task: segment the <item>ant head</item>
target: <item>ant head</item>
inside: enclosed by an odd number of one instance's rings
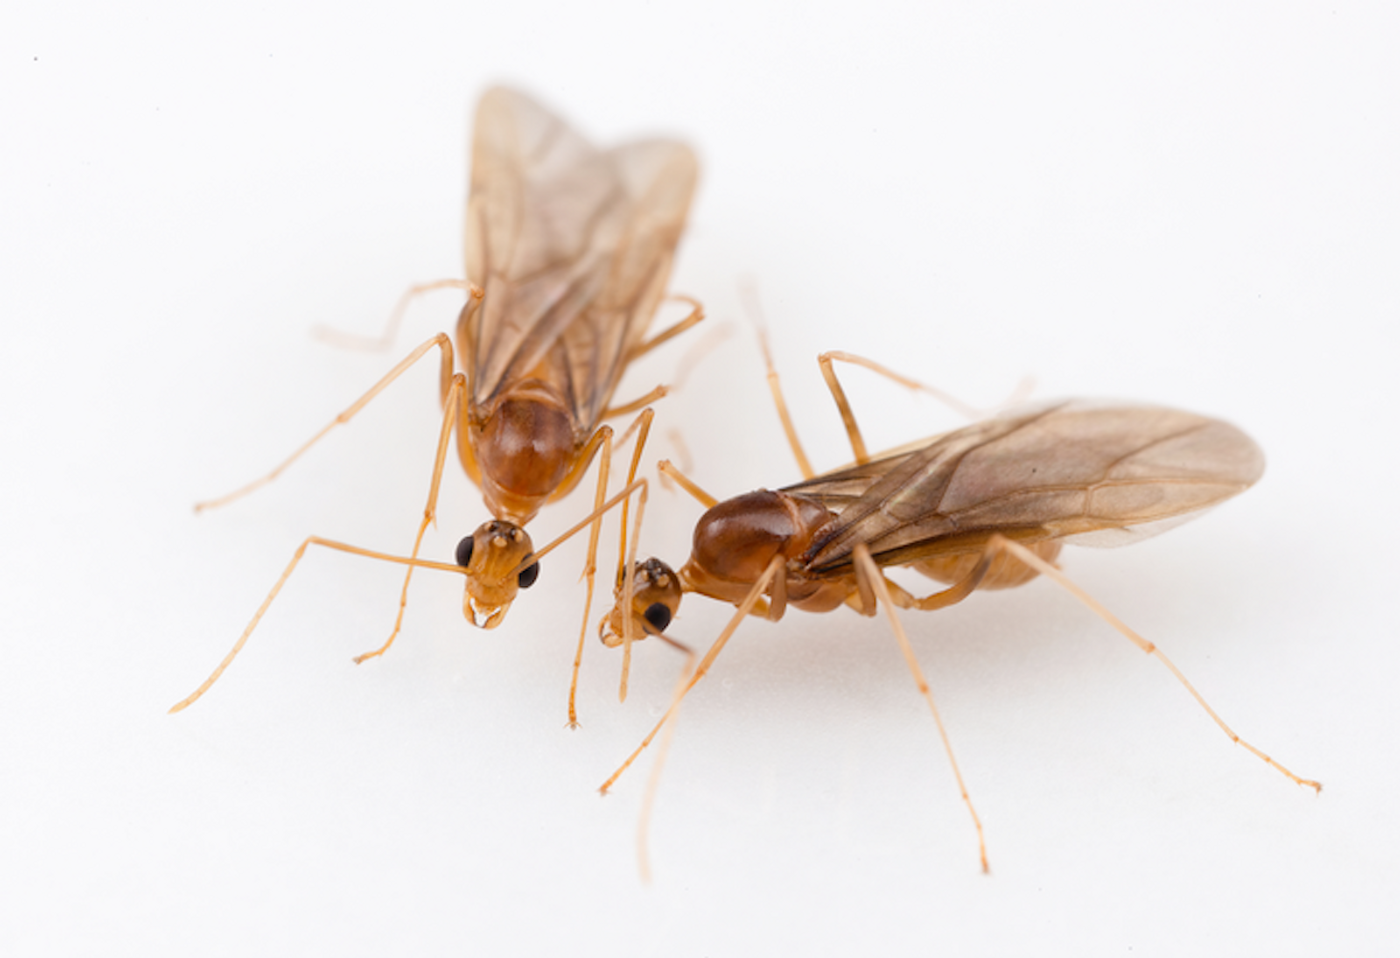
[[[514,523],[502,520],[491,520],[481,525],[473,534],[462,539],[457,548],[455,561],[467,571],[463,613],[474,625],[489,629],[499,625],[519,589],[528,588],[537,580],[539,569],[538,563],[528,561],[533,552],[532,542],[526,531]]]
[[[660,635],[666,630],[679,608],[682,592],[681,580],[670,567],[659,559],[652,558],[636,563],[632,572],[632,602],[630,610],[624,609],[624,582],[619,582],[615,589],[615,604],[613,610],[600,622],[599,635],[603,643],[610,647],[618,647],[624,643],[624,615],[631,616],[634,641],[649,635]]]

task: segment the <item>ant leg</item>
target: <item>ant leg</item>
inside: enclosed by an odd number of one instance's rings
[[[865,368],[912,390],[926,393],[956,412],[971,420],[981,419],[1002,409],[1024,401],[1034,388],[1033,377],[1024,377],[1004,400],[988,408],[975,407],[946,392],[903,375],[862,356],[841,351],[829,351],[818,356],[824,376],[839,406],[845,411],[850,407],[844,403],[844,393],[838,384],[832,363],[837,360]]]
[[[629,503],[624,502],[621,513],[617,581],[623,586],[624,608],[631,609],[632,595],[632,578],[626,573],[635,563],[646,496],[645,490],[639,498],[636,522],[629,550],[627,531]],[[641,458],[655,413],[647,407],[624,433],[624,439],[636,428],[638,433],[627,475],[628,485],[635,481]],[[623,626],[624,650],[619,691],[619,701],[625,701],[627,694],[633,636],[631,617],[625,616]],[[581,654],[589,619],[586,613],[578,649]]]
[[[615,592],[620,589],[630,603],[632,585],[626,581],[626,571],[635,564],[641,525],[642,513],[646,500],[646,493],[639,496],[638,515],[629,547],[627,528],[629,515],[629,502],[623,502],[619,532],[620,536]],[[627,485],[634,483],[655,413],[648,407],[628,427],[617,442],[618,447],[624,444],[634,433],[638,433],[627,475]],[[623,638],[625,647],[620,688],[620,700],[625,701],[630,662],[632,637],[630,623],[624,623]],[[584,630],[581,634],[575,662],[575,685],[582,653],[587,625],[585,620]]]
[[[585,567],[581,576],[586,582],[586,597],[582,623],[572,670],[568,706],[568,728],[577,728],[576,694],[587,627],[595,587],[597,550],[600,537],[603,506],[610,472],[613,442],[613,429],[606,425],[599,428],[581,452],[578,463],[561,485],[556,497],[570,491],[580,480],[595,457],[599,459],[598,478],[595,495],[595,510],[590,521],[590,536]]]
[[[591,525],[587,560],[582,575],[586,582],[586,597],[584,614],[572,672],[568,711],[568,727],[577,729],[576,693],[591,604],[595,588],[597,551],[601,530],[602,515],[608,507],[604,503],[610,471],[613,443],[613,429],[605,424],[597,430],[580,452],[576,464],[562,482],[552,498],[559,498],[569,493],[579,482],[596,457],[600,460],[594,512],[584,525]],[[550,548],[583,526],[579,526],[551,544]],[[629,473],[628,491],[633,487],[632,474]],[[650,409],[642,413],[649,421]],[[536,558],[544,553],[542,549],[535,554]],[[641,495],[645,496],[645,483]]]
[[[705,317],[703,308],[699,301],[691,297],[677,294],[667,297],[667,300],[688,303],[691,307],[691,311],[685,318],[635,347],[627,357],[627,363],[631,363],[701,322]]]
[[[466,388],[465,377],[461,374],[456,374],[444,400],[444,414],[435,456],[428,497],[412,549],[411,558],[416,560],[426,531],[435,522],[437,501],[444,467],[454,425],[462,408],[460,397],[464,395]],[[391,634],[381,647],[355,657],[354,662],[361,665],[365,660],[383,655],[393,643],[401,630],[413,568],[411,564],[405,574],[401,591],[399,607]],[[465,430],[464,424],[458,427]]]
[[[1210,717],[1233,742],[1240,745],[1299,785],[1313,788],[1319,794],[1322,787],[1319,782],[1299,777],[1262,751],[1240,737],[1227,725],[1188,680],[1179,668],[1156,646],[1128,627],[1064,574],[1061,570],[1018,543],[999,535],[994,535],[988,544],[987,551],[997,550],[1009,553],[1041,574],[1053,580],[1115,629],[1145,652],[1155,657],[1172,673]]]
[[[192,693],[169,709],[170,714],[181,711],[199,699],[222,675],[242,649],[266,612],[302,558],[308,546],[315,544],[374,559],[440,570],[459,573],[463,571],[460,567],[421,560],[407,559],[313,536],[307,538],[295,552],[292,559],[277,580],[272,589],[230,651],[208,678]]]
[[[909,388],[927,392],[970,419],[982,418],[986,413],[971,406],[942,391],[910,379],[862,357],[838,351],[820,354],[818,360],[825,380],[838,408],[857,464],[869,461],[869,453],[849,402],[832,366],[834,359],[865,367]],[[804,479],[811,479],[815,473],[802,447],[781,389],[779,378],[772,357],[756,294],[752,286],[743,286],[740,293],[745,296],[749,310],[753,313],[765,362],[770,391],[787,439]],[[1013,397],[1028,389],[1023,382]]]
[[[584,613],[572,668],[568,704],[568,728],[575,729],[579,727],[576,708],[576,696],[596,577],[596,559],[601,530],[601,505],[606,492],[611,463],[613,445],[611,428],[605,426],[596,434],[601,436],[601,453],[595,499],[595,517],[591,523],[586,563],[582,576],[586,581],[586,596]],[[624,499],[622,521],[625,528],[628,501]],[[627,486],[631,486],[633,475],[629,473]],[[645,487],[641,495],[645,496]]]
[[[676,295],[667,299],[689,303],[693,310],[683,319],[651,339],[639,345],[627,358],[627,363],[630,364],[661,345],[696,325],[705,318],[702,306],[698,301],[688,296]],[[648,406],[666,396],[672,387],[665,385],[658,385],[643,396],[619,406],[606,408],[599,419],[607,419],[629,414]]]
[[[979,583],[994,559],[1003,554],[1013,557],[1036,572],[1053,580],[1144,652],[1157,658],[1173,675],[1228,737],[1299,785],[1311,787],[1320,793],[1322,787],[1319,782],[1299,777],[1259,749],[1237,735],[1220,717],[1174,663],[1156,646],[1131,629],[1075,583],[1056,566],[1025,546],[1005,536],[998,534],[991,537],[978,564],[966,578],[948,589],[919,600],[905,593],[903,601],[895,597],[902,607],[930,610],[946,607],[964,599]]]
[[[775,367],[768,342],[766,329],[761,326],[757,329],[766,368],[766,377],[772,398],[787,440],[804,480],[813,478],[815,473],[799,439],[781,388],[779,375]]]
[[[667,438],[675,448],[675,454],[683,465],[681,471],[689,471],[693,466],[693,459],[689,452],[688,447],[680,430],[673,428],[667,431]],[[670,477],[663,475],[661,479],[661,485],[669,490],[672,486]]]
[[[646,501],[646,489],[639,495],[634,530],[630,545],[620,555],[619,580],[621,587],[620,607],[630,611],[633,607],[635,592],[635,577],[624,573],[626,569],[635,568],[637,551]],[[619,689],[619,702],[625,702],[628,689],[632,645],[635,641],[635,623],[632,614],[622,616],[623,655]],[[626,517],[624,513],[622,532],[625,539],[626,533]]]
[[[411,568],[424,568],[464,575],[465,570],[459,565],[393,555],[318,537],[312,535],[303,542],[233,647],[212,674],[190,695],[168,710],[172,713],[183,710],[201,697],[225,671],[244,646],[254,630],[302,558],[308,546],[318,545],[377,560],[405,565]],[[529,561],[535,561],[593,522],[595,517],[590,515],[530,557]],[[636,491],[645,491],[646,483],[644,479],[631,484],[605,503],[600,511],[605,512]]]
[[[977,833],[981,868],[985,874],[989,869],[982,825],[971,800],[952,750],[950,741],[928,684],[920,667],[912,647],[895,611],[895,603],[884,576],[874,561],[867,545],[862,542],[854,546],[854,559],[858,578],[863,578],[873,589],[884,609],[918,687],[931,710],[962,797],[970,813]]]
[[[630,483],[595,510],[543,547],[531,553],[512,570],[510,575],[516,575],[530,565],[535,563],[569,539],[591,525],[597,518],[628,498],[634,492],[643,493],[647,486],[647,480],[643,478]],[[418,561],[419,566],[425,564],[422,559]]]
[[[651,884],[651,871],[649,859],[649,829],[662,770],[673,739],[679,715],[674,713],[665,728],[665,733],[658,745],[656,756],[646,787],[639,816],[637,839],[638,864],[641,879],[644,884]],[[686,656],[686,663],[678,681],[674,695],[682,695],[685,684],[689,681],[696,658],[695,653],[687,646],[662,634],[657,634],[659,638]]]
[[[989,412],[972,406],[944,392],[897,373],[869,359],[841,351],[831,351],[819,355],[818,360],[823,376],[837,406],[848,436],[856,462],[863,463],[869,460],[869,454],[849,402],[836,374],[833,363],[837,360],[865,368],[908,388],[930,394],[950,408],[971,420],[984,418]],[[1013,393],[1014,398],[1021,390],[1019,386],[1017,393]]]
[[[663,475],[671,478],[707,508],[711,508],[718,504],[719,500],[703,490],[685,475],[668,460],[660,460],[657,465],[658,471]]]
[[[665,724],[678,711],[681,701],[708,671],[717,657],[744,619],[751,611],[776,574],[782,563],[781,557],[774,557],[736,611],[734,615],[689,678],[672,698],[672,702],[666,712],[640,744],[627,759],[598,790],[605,795],[621,776],[649,745]]]
[[[799,439],[781,388],[780,380],[773,361],[767,335],[767,329],[758,297],[756,284],[751,281],[740,282],[740,294],[758,336],[766,368],[766,376],[770,392],[787,440],[803,478],[812,479],[815,473]]]
[[[339,425],[347,423],[365,406],[434,347],[441,349],[440,392],[445,403],[452,382],[454,366],[452,341],[446,334],[440,333],[415,349],[370,389],[281,463],[264,476],[224,496],[195,504],[196,512],[225,505],[273,481],[312,446]]]
[[[608,419],[629,414],[645,407],[665,397],[669,391],[669,387],[665,385],[659,385],[653,389],[637,399],[616,407],[610,407],[601,414],[600,419]],[[619,441],[619,445],[626,437],[625,433],[623,439]],[[631,426],[628,431],[630,434]]]
[[[401,296],[394,308],[384,329],[378,337],[369,337],[346,333],[321,324],[313,326],[313,335],[331,345],[342,348],[382,352],[391,346],[408,307],[414,299],[429,292],[444,289],[463,289],[478,301],[485,293],[469,281],[462,279],[445,279],[410,286]]]

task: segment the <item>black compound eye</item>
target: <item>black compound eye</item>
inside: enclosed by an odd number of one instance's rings
[[[539,564],[536,562],[521,570],[518,576],[518,584],[521,589],[527,589],[535,583],[539,574]]]
[[[474,545],[474,541],[472,536],[468,535],[461,540],[456,549],[455,560],[458,565],[464,567],[468,567],[473,553]]]
[[[664,604],[657,602],[647,608],[644,614],[644,618],[658,633],[663,632],[670,624],[672,617],[670,609]]]

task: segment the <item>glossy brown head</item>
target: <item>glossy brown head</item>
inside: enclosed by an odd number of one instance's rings
[[[574,430],[569,415],[555,404],[524,397],[505,399],[493,408],[472,437],[485,503],[492,514],[521,525],[529,521],[560,486],[568,475],[576,457]]]
[[[633,593],[630,614],[633,619],[633,641],[665,632],[678,610],[682,594],[681,581],[675,572],[663,561],[653,558],[635,563],[633,570]],[[599,622],[599,637],[607,647],[619,647],[624,641],[624,610],[624,584],[619,582],[615,590],[615,604],[613,610]]]
[[[473,534],[462,539],[457,548],[456,563],[467,570],[463,610],[465,615],[474,625],[489,629],[499,625],[519,589],[530,587],[536,580],[539,570],[538,563],[525,564],[533,552],[532,540],[523,529],[511,522],[500,520],[491,520],[481,525]]]

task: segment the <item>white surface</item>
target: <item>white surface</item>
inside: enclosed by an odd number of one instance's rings
[[[378,8],[35,4],[6,18],[0,102],[4,655],[0,662],[0,927],[10,953],[546,954],[1374,954],[1394,938],[1397,877],[1394,576],[1397,292],[1397,15],[1389,5],[1164,7],[1148,18],[1115,4],[1050,13],[995,7],[516,3]],[[655,885],[638,884],[632,846],[645,766],[604,802],[593,792],[664,706],[679,663],[662,648],[639,647],[632,700],[616,704],[616,661],[590,640],[577,733],[563,728],[580,553],[554,561],[497,632],[475,632],[459,618],[459,583],[425,575],[416,583],[404,638],[382,662],[352,666],[392,621],[398,573],[348,556],[312,555],[221,685],[184,715],[164,714],[218,662],[303,536],[313,533],[403,550],[423,501],[436,419],[432,371],[417,371],[270,490],[199,520],[189,504],[239,485],[307,437],[410,347],[455,317],[451,296],[423,301],[390,357],[340,352],[310,338],[315,323],[372,333],[409,282],[459,274],[467,115],[481,88],[503,78],[533,90],[602,142],[651,131],[685,136],[702,152],[705,178],[674,282],[735,330],[661,407],[660,432],[682,430],[698,482],[723,495],[794,480],[736,290],[756,280],[800,425],[819,466],[841,462],[844,442],[812,359],[823,348],[862,352],[980,403],[1034,374],[1038,393],[1135,397],[1219,414],[1247,428],[1271,457],[1263,483],[1209,517],[1138,548],[1068,554],[1077,581],[1168,651],[1237,731],[1328,788],[1316,799],[1228,742],[1163,670],[1045,582],[908,622],[986,827],[994,874],[977,874],[974,838],[923,705],[886,630],[849,613],[748,624],[686,707],[654,821]],[[905,441],[958,422],[935,405],[855,372],[848,386],[875,445]],[[679,561],[698,508],[680,496],[657,496],[644,546]],[[442,557],[483,516],[477,493],[453,472],[430,551]],[[679,344],[635,371],[625,394],[671,379],[691,358]],[[672,631],[703,646],[725,612],[694,600]],[[541,517],[536,542],[583,514],[575,500]]]

